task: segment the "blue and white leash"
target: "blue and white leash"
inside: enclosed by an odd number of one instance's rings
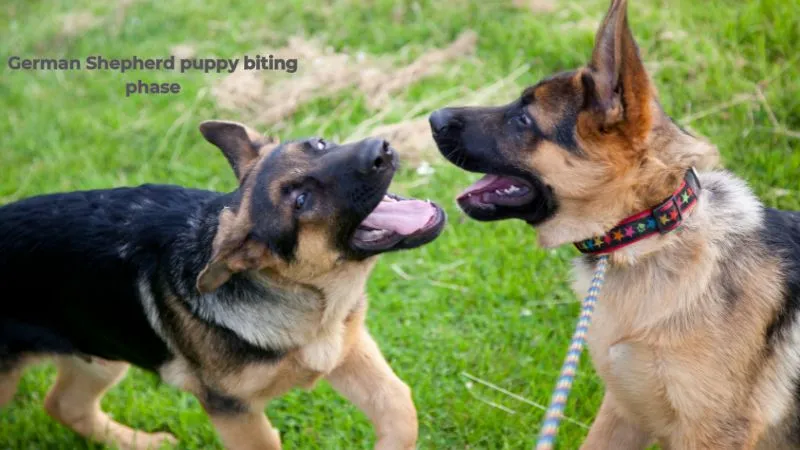
[[[536,444],[535,450],[552,450],[560,421],[563,417],[563,413],[574,379],[587,334],[600,290],[603,283],[608,264],[608,256],[604,255],[599,258],[588,293],[583,302],[580,316],[575,330],[555,388]]]

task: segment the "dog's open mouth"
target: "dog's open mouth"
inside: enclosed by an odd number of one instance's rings
[[[474,219],[484,221],[501,220],[511,218],[519,218],[533,225],[537,225],[553,215],[556,207],[555,200],[549,187],[534,177],[532,181],[515,176],[507,175],[487,174],[467,188],[457,197],[457,201],[462,210]]]
[[[402,198],[391,194],[386,194],[378,205],[357,228],[351,240],[352,245],[361,250],[373,252],[413,248],[426,244],[436,238],[442,230],[446,219],[444,211],[437,205],[429,201]]]
[[[526,205],[533,200],[535,195],[531,183],[516,177],[487,174],[462,192],[457,199],[461,207],[472,207],[494,209],[497,205],[515,207]]]

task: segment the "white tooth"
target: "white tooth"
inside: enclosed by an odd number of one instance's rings
[[[507,190],[506,189],[507,193],[511,194],[521,190],[520,188],[515,185],[511,185]]]
[[[360,236],[362,240],[367,241],[371,241],[378,240],[384,236],[389,232],[386,230],[370,230],[372,231],[365,232]]]
[[[503,193],[503,191],[502,191],[498,189],[499,190],[495,190],[495,193],[499,195],[502,195]]]

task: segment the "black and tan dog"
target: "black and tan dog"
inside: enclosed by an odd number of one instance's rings
[[[228,449],[278,449],[282,444],[263,413],[266,401],[296,386],[310,387],[321,377],[365,412],[376,427],[379,449],[413,449],[418,435],[416,413],[408,387],[394,374],[365,328],[367,278],[379,253],[421,246],[437,237],[445,222],[443,210],[429,202],[399,198],[386,192],[396,170],[396,155],[387,142],[375,138],[339,146],[320,139],[298,140],[279,145],[238,123],[209,121],[199,127],[206,139],[221,149],[239,180],[240,188],[228,194],[158,185],[46,195],[22,200],[0,208],[0,284],[4,289],[0,322],[0,406],[11,399],[24,366],[41,357],[55,357],[59,376],[44,405],[50,415],[83,436],[125,448],[149,448],[174,440],[169,434],[137,432],[112,420],[98,408],[101,395],[123,377],[129,363],[156,372],[166,381],[197,396]]]
[[[576,262],[576,294],[585,295],[597,254],[609,254],[610,264],[588,339],[592,360],[607,387],[603,403],[583,448],[592,449],[642,449],[655,440],[668,449],[777,449],[800,448],[800,213],[765,208],[742,181],[717,166],[717,149],[674,124],[660,106],[628,25],[625,0],[614,0],[598,32],[590,64],[577,70],[556,74],[527,89],[513,103],[493,108],[449,108],[434,112],[429,119],[435,139],[444,157],[466,170],[488,174],[458,197],[465,213],[478,220],[520,218],[537,227],[539,244],[548,248],[575,241],[586,255]]]

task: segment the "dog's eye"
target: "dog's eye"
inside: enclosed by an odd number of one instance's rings
[[[526,113],[523,113],[516,117],[517,123],[525,127],[529,127],[532,123],[532,122],[530,118]]]
[[[300,193],[295,199],[295,209],[298,210],[302,210],[306,204],[308,199],[308,194],[306,193]]]
[[[321,151],[326,149],[328,145],[328,143],[323,139],[318,139],[315,145],[316,149]]]

